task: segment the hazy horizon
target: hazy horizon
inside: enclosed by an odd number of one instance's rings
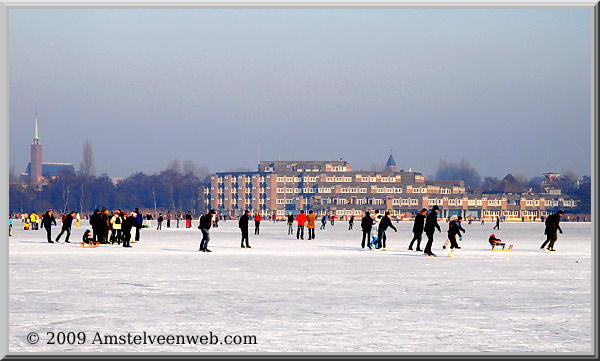
[[[322,9],[318,10],[256,9],[9,9],[9,162],[18,175],[25,170],[29,159],[36,110],[44,162],[70,162],[79,167],[84,141],[92,141],[96,172],[123,178],[141,170],[149,175],[166,168],[171,161],[191,160],[216,172],[239,168],[256,169],[260,145],[260,160],[347,160],[356,170],[386,163],[391,148],[399,170],[411,169],[428,177],[434,174],[441,159],[457,163],[464,157],[482,177],[522,174],[530,178],[548,172],[574,171],[578,176],[591,175],[592,12],[588,9]]]

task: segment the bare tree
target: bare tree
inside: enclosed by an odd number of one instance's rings
[[[384,167],[385,167],[383,163],[375,164],[377,163],[372,163],[370,166],[370,171],[378,172],[383,171]]]
[[[210,171],[208,167],[201,165],[196,164],[194,161],[189,160],[185,160],[183,163],[183,173],[186,174],[190,173],[195,176],[201,179],[203,179],[210,174]]]
[[[530,183],[530,179],[526,176],[520,173],[517,173],[512,176],[522,185],[522,186],[528,188]]]
[[[95,169],[93,155],[92,145],[90,141],[86,140],[83,145],[83,160],[81,164],[81,169],[84,176],[95,176]]]
[[[168,164],[167,169],[170,170],[174,171],[176,173],[181,174],[182,172],[182,170],[180,162],[178,160],[174,160]]]
[[[481,177],[475,169],[471,167],[468,161],[463,158],[459,163],[452,163],[441,158],[435,177],[438,180],[465,180],[465,187],[478,187],[482,185]]]
[[[17,181],[18,179],[15,172],[15,168],[14,166],[10,166],[9,171],[9,183],[12,183]]]

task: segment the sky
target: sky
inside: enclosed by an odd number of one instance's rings
[[[97,174],[123,178],[139,171],[151,174],[166,168],[172,160],[191,160],[215,172],[241,168],[256,169],[257,160],[347,160],[358,170],[385,163],[391,150],[399,168],[434,175],[441,159],[456,163],[464,158],[483,176],[502,177],[509,173],[534,177],[546,172],[572,171],[580,176],[591,174],[592,11],[588,9],[9,9],[9,162],[18,174],[24,171],[29,161],[36,111],[44,162],[72,162],[77,168],[82,160],[83,143],[88,139],[92,143]]]

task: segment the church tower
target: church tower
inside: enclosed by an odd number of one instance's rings
[[[42,146],[39,139],[38,135],[37,114],[36,112],[35,123],[35,135],[33,139],[33,143],[31,145],[31,154],[30,177],[30,183],[39,183],[42,177]]]
[[[384,171],[389,172],[395,172],[397,171],[397,167],[394,159],[392,155],[392,151],[390,149],[390,155],[385,166]]]

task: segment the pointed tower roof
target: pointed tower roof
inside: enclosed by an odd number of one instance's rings
[[[394,159],[390,151],[390,155],[387,161],[386,166],[386,167],[395,166],[396,166],[395,160]]]

